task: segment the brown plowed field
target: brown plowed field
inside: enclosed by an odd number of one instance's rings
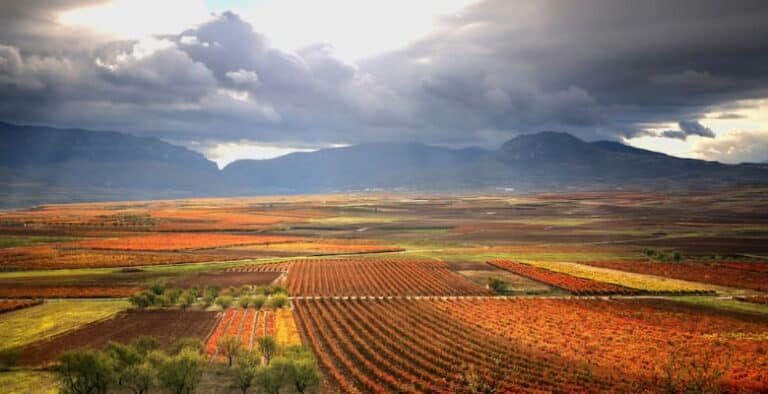
[[[100,348],[110,341],[128,343],[140,336],[154,336],[167,346],[179,339],[189,337],[199,339],[204,341],[220,318],[220,313],[203,311],[157,310],[151,311],[132,311],[121,313],[110,319],[96,322],[70,332],[55,337],[51,339],[34,343],[24,348],[20,360],[21,365],[38,365],[54,361],[62,352],[82,347]]]

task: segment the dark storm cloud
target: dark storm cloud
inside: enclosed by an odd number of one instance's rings
[[[153,42],[106,42],[99,36],[54,25],[56,13],[76,5],[74,1],[3,3],[0,13],[0,120],[123,130],[181,141],[221,140],[301,141],[307,144],[352,143],[378,140],[417,141],[448,145],[495,145],[518,133],[550,129],[569,131],[588,139],[610,139],[647,134],[647,125],[678,122],[680,129],[661,132],[666,137],[684,139],[691,135],[712,138],[714,133],[697,122],[709,111],[733,112],[735,101],[768,96],[768,23],[768,5],[761,1],[674,1],[556,0],[517,1],[489,0],[480,2],[455,15],[443,18],[434,34],[402,49],[352,64],[337,57],[330,46],[320,43],[291,52],[272,47],[264,34],[233,13],[225,13],[177,35],[159,37]]]
[[[697,136],[707,138],[715,138],[715,133],[710,129],[702,125],[697,121],[678,121],[679,130],[667,130],[662,132],[660,136],[671,138],[685,140],[690,136]]]

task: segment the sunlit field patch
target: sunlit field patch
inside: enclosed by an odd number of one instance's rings
[[[573,276],[558,272],[551,271],[546,269],[515,262],[502,260],[495,260],[488,263],[502,269],[566,290],[573,294],[580,295],[607,295],[614,294],[625,295],[640,294],[643,293],[639,290],[616,285]]]
[[[100,301],[90,300],[88,301],[68,301],[48,302],[39,306],[7,313],[0,315],[0,349],[12,348],[48,338],[68,331],[85,324],[102,319],[108,318],[128,307],[128,301]]]
[[[715,286],[659,277],[631,273],[594,267],[575,263],[561,262],[523,261],[523,263],[551,271],[558,272],[578,277],[649,292],[662,293],[700,293],[713,292],[719,289]]]
[[[635,262],[592,262],[586,263],[593,266],[666,277],[697,282],[709,283],[722,286],[741,288],[763,291],[768,291],[768,264],[764,263],[727,263],[722,265],[717,263],[653,262],[633,261]]]

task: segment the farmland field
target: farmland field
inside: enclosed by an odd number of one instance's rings
[[[25,300],[0,300],[0,313],[4,313],[26,308],[41,304],[43,302],[40,300],[31,300],[27,299]]]
[[[152,336],[159,339],[163,344],[168,345],[181,338],[188,338],[205,339],[219,318],[218,313],[203,311],[134,311],[120,313],[111,318],[88,324],[51,339],[38,341],[25,347],[20,362],[25,365],[37,365],[56,360],[62,352],[82,347],[98,348],[103,346],[109,341],[128,343],[142,335]]]
[[[406,296],[429,295],[488,295],[487,290],[453,272],[442,262],[427,260],[416,260],[397,258],[370,258],[372,259],[314,260],[310,259],[250,267],[234,268],[229,270],[241,272],[278,269],[287,271],[287,287],[292,294],[302,296],[391,296],[395,295]]]
[[[206,343],[206,352],[214,357],[218,352],[218,345],[220,340],[227,337],[232,337],[240,339],[243,348],[249,350],[253,349],[257,338],[265,336],[275,336],[275,325],[276,312],[269,310],[257,310],[251,308],[247,309],[231,309],[227,310],[219,321],[210,337]]]
[[[59,302],[49,302],[39,306],[6,313],[0,315],[0,343],[3,348],[11,348],[20,346],[70,331],[88,323],[108,318],[127,308],[129,303],[122,301],[61,301]]]
[[[187,336],[200,340],[206,363],[200,393],[235,392],[221,344],[224,338],[235,337],[241,348],[259,352],[258,337],[271,336],[282,350],[302,343],[310,349],[322,374],[321,393],[400,392],[651,392],[687,392],[697,383],[710,392],[768,392],[768,256],[763,245],[768,243],[767,189],[746,187],[706,192],[583,192],[516,195],[460,196],[366,194],[63,204],[0,213],[0,311],[1,347],[21,352],[11,372],[0,372],[0,381],[40,382],[41,390],[55,386],[56,375],[38,368],[51,365],[63,351],[85,347],[102,348],[110,340],[127,343],[142,336],[156,336],[164,346]]]

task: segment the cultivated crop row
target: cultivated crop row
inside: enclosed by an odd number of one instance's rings
[[[237,235],[217,233],[155,233],[157,234],[100,239],[79,242],[74,245],[83,248],[110,250],[127,250],[170,251],[212,248],[230,246],[256,244],[265,244],[296,241],[299,237],[267,235]]]
[[[708,285],[661,277],[643,275],[615,270],[611,270],[600,267],[594,267],[589,265],[566,262],[529,261],[523,263],[536,267],[573,276],[600,282],[607,283],[652,293],[675,294],[691,293],[695,294],[715,292],[715,287]]]
[[[371,259],[315,259],[297,260],[286,263],[259,265],[235,269],[240,271],[257,270],[288,270],[285,284],[293,296],[344,296],[357,295],[362,296],[399,295],[404,296],[435,295],[488,295],[489,291],[449,270],[446,264],[441,261],[394,258]]]
[[[42,303],[42,300],[0,300],[0,313],[3,313],[13,311],[38,305]]]
[[[716,264],[664,262],[622,261],[614,262],[590,262],[589,265],[638,273],[654,275],[690,281],[709,283],[717,285],[756,290],[761,291],[768,291],[768,264],[756,263],[728,263]]]
[[[225,310],[224,314],[206,343],[206,351],[209,355],[216,356],[219,342],[225,337],[232,337],[240,339],[243,348],[247,350],[253,349],[257,338],[265,336],[275,336],[275,311],[267,310],[259,310],[251,308],[245,309],[236,309],[233,308]]]
[[[550,285],[561,288],[577,295],[601,295],[618,294],[629,295],[642,293],[641,291],[620,286],[577,277],[544,269],[510,261],[498,260],[500,261],[490,261],[489,264],[510,272]]]
[[[654,391],[664,384],[671,372],[676,381],[683,381],[707,378],[712,380],[710,384],[730,392],[763,392],[768,390],[768,359],[764,356],[768,327],[763,321],[749,322],[738,316],[731,317],[716,311],[708,312],[673,301],[646,299],[596,300],[517,299],[513,300],[486,299],[482,300],[459,300],[435,302],[435,306],[459,321],[466,322],[486,331],[497,334],[525,347],[572,360],[584,360],[598,373],[610,373],[613,381],[631,385],[644,384]]]
[[[606,391],[609,387],[607,381],[589,371],[585,363],[567,360],[543,353],[529,350],[465,323],[435,307],[435,301],[417,300],[320,300],[312,299],[295,301],[297,320],[328,377],[343,392],[355,393],[416,392],[467,392],[478,390],[477,384],[491,391],[502,392],[587,392]]]

